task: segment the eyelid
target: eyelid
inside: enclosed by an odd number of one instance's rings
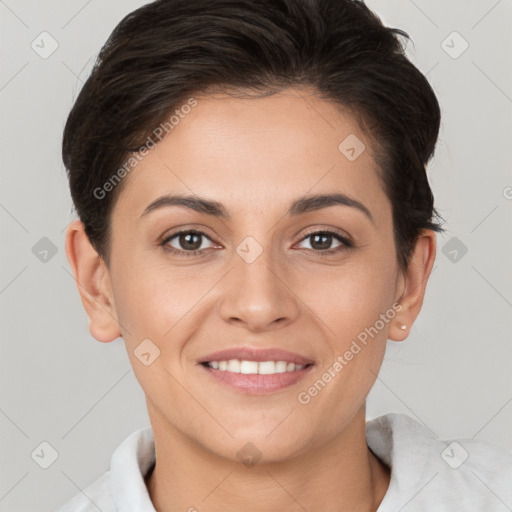
[[[212,241],[213,241],[213,236],[207,233],[208,227],[201,224],[184,224],[167,230],[158,238],[158,242],[162,243],[180,234],[187,233],[191,232],[200,234]]]
[[[321,233],[327,233],[331,235],[335,235],[341,239],[341,241],[352,246],[355,244],[352,238],[348,233],[342,232],[336,228],[325,226],[324,227],[320,226],[314,226],[303,235],[299,241],[302,241],[308,237],[314,234]]]
[[[169,252],[178,255],[192,256],[197,255],[206,255],[212,249],[218,249],[220,244],[216,243],[212,238],[201,229],[189,227],[185,227],[175,231],[168,235],[163,235],[159,241],[159,245]],[[348,234],[340,233],[336,228],[328,227],[314,226],[309,229],[294,245],[302,242],[312,235],[317,234],[326,234],[336,239],[340,242],[340,246],[333,248],[324,250],[306,249],[320,255],[329,255],[347,249],[354,247],[354,242]],[[213,244],[217,244],[217,247],[211,247],[204,249],[199,249],[192,251],[181,250],[171,246],[167,247],[170,241],[185,233],[189,234],[192,233],[205,238]]]
[[[208,234],[201,230],[196,228],[184,228],[167,235],[163,235],[159,240],[159,245],[166,247],[169,242],[174,239],[178,237],[182,234],[190,234],[190,233],[198,235],[208,240],[213,244],[216,244]],[[186,251],[179,249],[170,246],[169,252],[172,252],[190,254],[203,253],[208,249],[199,249],[195,251]]]

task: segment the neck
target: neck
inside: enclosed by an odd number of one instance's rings
[[[156,461],[154,469],[146,478],[146,484],[155,509],[159,512],[171,512],[204,510],[210,512],[227,512],[243,510],[249,512],[265,512],[292,508],[328,512],[357,511],[365,512],[376,511],[388,488],[390,477],[390,470],[376,458],[368,448],[365,435],[365,410],[364,405],[341,433],[327,443],[291,460],[247,466],[239,462],[224,458],[205,450],[192,440],[173,428],[148,404],[155,441]]]

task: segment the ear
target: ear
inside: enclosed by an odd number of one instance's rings
[[[432,230],[428,229],[424,229],[419,236],[414,249],[407,269],[402,272],[401,278],[402,284],[400,287],[403,290],[401,296],[397,300],[402,307],[397,314],[394,321],[390,326],[388,334],[389,338],[395,341],[402,341],[407,338],[412,326],[420,311],[422,306],[427,284],[436,256],[436,233]],[[400,328],[405,325],[405,329]]]
[[[94,338],[102,342],[109,342],[119,337],[121,332],[117,318],[113,296],[109,269],[91,244],[81,221],[76,220],[68,228],[66,234],[66,254],[72,270],[82,302],[89,318],[89,331]]]

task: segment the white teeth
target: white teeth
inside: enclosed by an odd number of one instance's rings
[[[240,373],[245,374],[254,374],[258,373],[258,363],[259,362],[242,360],[240,363]]]
[[[293,372],[304,368],[304,365],[298,365],[292,362],[288,363],[285,361],[268,361],[260,362],[244,360],[232,359],[233,360],[213,361],[207,363],[210,368],[222,371],[228,371],[233,373],[252,374],[269,375],[277,373]]]
[[[259,362],[258,364],[259,368],[259,372],[258,373],[263,375],[270,374],[274,374],[275,372],[275,362],[273,361],[268,361],[264,362]]]
[[[236,359],[228,360],[227,371],[234,373],[240,373],[240,361]]]
[[[283,373],[287,371],[287,363],[284,361],[277,361],[276,364],[276,373]]]

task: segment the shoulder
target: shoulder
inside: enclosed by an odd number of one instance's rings
[[[120,510],[131,510],[134,503],[136,503],[139,511],[154,512],[144,479],[147,473],[155,461],[154,439],[151,427],[145,427],[132,433],[117,447],[111,458],[110,470],[106,471],[103,475],[77,494],[55,512],[96,512],[100,510],[104,512],[116,512]]]
[[[509,509],[512,505],[512,450],[492,443],[473,439],[439,439],[424,425],[407,415],[390,413],[367,422],[366,430],[368,446],[376,456],[391,468],[391,479],[388,491],[378,512],[386,512],[400,505],[404,512],[424,509],[435,506],[437,512],[457,510],[477,510],[496,511]]]
[[[58,512],[96,512],[100,510],[103,512],[117,512],[112,493],[110,478],[110,471],[106,471],[103,475],[83,490],[77,494],[70,500],[55,511]]]

